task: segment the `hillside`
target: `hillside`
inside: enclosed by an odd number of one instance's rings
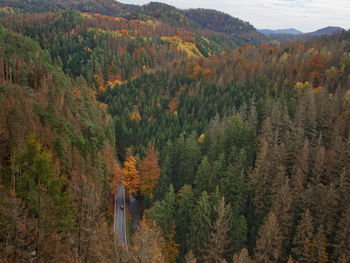
[[[350,255],[350,116],[350,31],[342,31],[336,34],[281,43],[262,37],[250,24],[218,11],[200,9],[182,10],[159,2],[138,7],[105,0],[73,1],[54,0],[8,1],[1,1],[0,39],[0,259],[5,262],[116,262],[120,263],[179,262],[349,262]],[[124,184],[126,193],[122,209],[126,214],[128,250],[118,243],[119,238],[113,231],[113,207],[118,184]],[[130,211],[130,198],[138,199],[141,222],[133,233]]]
[[[112,0],[82,0],[78,1],[72,0],[6,0],[0,2],[0,7],[2,7],[0,14],[5,15],[10,15],[14,12],[15,13],[37,13],[54,12],[68,10],[76,10],[82,12],[89,12],[112,16],[124,16],[136,11],[139,7],[134,5],[122,4],[116,1]]]
[[[41,48],[39,44],[31,39],[8,31],[0,26],[0,53],[1,69],[0,80],[1,84],[0,93],[1,104],[0,117],[0,136],[1,140],[0,155],[1,172],[0,215],[0,256],[4,262],[27,261],[37,257],[40,261],[72,262],[76,256],[84,254],[86,259],[95,260],[102,254],[107,258],[114,255],[108,249],[114,241],[108,230],[107,223],[112,216],[108,209],[113,175],[108,168],[105,158],[114,144],[113,125],[106,106],[96,101],[94,91],[87,86],[84,79],[73,79],[63,73],[62,69],[53,64],[49,53]],[[89,241],[94,238],[98,238],[93,246]]]
[[[313,36],[332,35],[333,34],[339,33],[345,30],[346,29],[344,29],[340,27],[336,27],[328,26],[330,27],[326,27],[315,31],[310,33],[307,33]]]
[[[203,34],[208,38],[222,43],[226,50],[247,43],[253,44],[260,43],[266,39],[263,35],[258,32],[248,23],[221,12],[203,9],[189,10],[182,10],[162,3],[152,2],[146,5],[142,6],[123,4],[113,0],[86,0],[82,1],[64,0],[37,0],[31,1],[7,0],[0,2],[0,16],[7,16],[15,14],[32,13],[58,12],[68,10],[74,10],[81,12],[95,13],[108,16],[121,17],[131,20],[136,19],[140,19],[144,21],[151,20],[157,20],[175,27],[181,27],[190,32]],[[207,23],[203,23],[203,17],[207,17]]]

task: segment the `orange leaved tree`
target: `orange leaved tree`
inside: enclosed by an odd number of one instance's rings
[[[147,156],[143,158],[140,164],[140,169],[139,167],[141,179],[141,184],[140,188],[142,195],[152,198],[153,194],[153,190],[156,184],[157,180],[160,175],[160,168],[158,164],[158,160],[156,151],[152,148],[147,149]]]
[[[124,163],[124,167],[121,172],[122,174],[122,180],[124,185],[131,194],[136,194],[139,189],[140,185],[140,175],[137,169],[136,168],[136,161],[135,159],[131,154]]]

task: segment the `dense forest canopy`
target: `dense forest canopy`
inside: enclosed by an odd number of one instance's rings
[[[114,1],[9,0],[0,2],[0,258],[7,262],[309,262],[350,262],[350,32],[284,43],[268,40],[247,23],[220,12],[202,9],[181,10],[161,3],[151,3],[142,7],[122,4]],[[126,206],[129,250],[117,244],[113,228],[113,203],[116,187],[120,182],[125,185],[127,194],[140,200],[142,218],[136,231],[132,234],[130,209]]]

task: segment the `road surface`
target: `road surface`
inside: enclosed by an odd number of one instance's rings
[[[118,192],[115,196],[114,218],[114,230],[116,234],[117,232],[119,239],[119,241],[124,244],[127,249],[126,229],[125,205],[125,192],[124,185],[118,183],[117,188]],[[125,209],[121,209],[121,205],[123,205]]]

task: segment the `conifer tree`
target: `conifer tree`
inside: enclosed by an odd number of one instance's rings
[[[215,223],[211,225],[211,231],[210,236],[208,240],[204,245],[204,249],[202,251],[203,255],[202,257],[205,262],[214,262],[216,263],[225,261],[225,255],[227,254],[230,241],[228,237],[228,234],[230,230],[229,210],[229,206],[226,205],[224,197],[218,202],[218,203],[215,209],[214,209],[217,215]]]
[[[259,237],[256,244],[255,251],[255,261],[259,263],[277,262],[281,259],[282,251],[282,238],[279,224],[276,217],[274,213],[270,212],[265,219],[263,224],[259,230]]]
[[[301,216],[301,218],[296,230],[296,233],[293,240],[293,246],[292,250],[296,260],[300,262],[310,262],[312,256],[311,249],[311,245],[313,237],[313,228],[312,217],[309,210],[307,209]]]
[[[252,261],[249,255],[249,253],[247,249],[246,248],[242,248],[242,250],[238,253],[235,254],[233,258],[233,263],[252,263]]]
[[[350,232],[350,207],[344,211],[340,220],[337,227],[336,234],[335,256],[334,258],[336,262],[349,262],[350,260],[350,238],[349,240]]]
[[[172,225],[168,231],[168,232],[165,239],[165,249],[167,261],[170,263],[175,263],[178,257],[179,253],[179,244],[176,243],[174,239],[175,238],[175,234],[174,225]]]
[[[212,221],[212,207],[210,203],[209,194],[205,191],[203,191],[194,211],[192,220],[191,221],[192,224],[191,229],[191,242],[192,248],[195,253],[197,257],[201,255],[201,249],[208,240],[210,235],[210,229]]]
[[[132,241],[132,245],[130,248],[130,258],[131,262],[140,263],[147,263],[152,262],[159,263],[163,263],[167,262],[165,258],[165,242],[161,234],[161,230],[153,223],[151,221],[151,226],[148,225],[145,218],[143,218],[140,223],[133,237]]]
[[[177,195],[177,200],[178,208],[175,214],[176,226],[176,240],[180,245],[180,254],[183,258],[190,249],[191,247],[190,239],[191,231],[191,225],[190,223],[193,217],[193,213],[195,206],[195,197],[191,186],[185,184],[179,191]]]
[[[157,225],[162,231],[165,238],[169,233],[169,231],[175,229],[173,228],[177,226],[175,224],[176,204],[176,195],[174,189],[172,185],[170,185],[168,191],[165,196],[164,200],[155,202],[153,206],[149,209],[148,216],[150,218],[154,220]]]
[[[323,263],[328,262],[328,255],[326,250],[327,246],[327,241],[324,233],[324,229],[323,225],[320,225],[316,233],[313,237],[313,239],[311,245],[311,257],[309,262],[315,262]]]

